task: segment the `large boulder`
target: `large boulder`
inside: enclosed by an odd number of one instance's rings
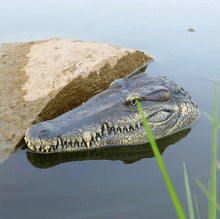
[[[81,104],[96,94],[106,89],[113,80],[124,77],[153,58],[143,52],[132,49],[123,48],[106,44],[91,42],[85,42],[76,40],[58,39],[49,39],[51,40],[20,43],[10,43],[2,44],[0,48],[0,163],[4,161],[22,142],[25,131],[33,124],[37,122],[53,118]]]

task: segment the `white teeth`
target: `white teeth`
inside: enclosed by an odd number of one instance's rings
[[[78,139],[79,145],[80,147],[82,144],[82,138],[80,138]]]
[[[90,142],[91,140],[91,136],[90,132],[84,132],[83,134],[83,138],[86,142]]]
[[[33,146],[29,144],[29,148],[32,150],[34,150],[34,147]]]
[[[102,136],[102,132],[101,128],[97,130],[97,135],[98,133],[101,137]]]
[[[104,136],[108,136],[108,131],[106,130],[104,130],[103,134]]]
[[[28,140],[26,136],[25,139],[26,143],[27,142],[28,147],[32,150],[34,150],[40,152],[40,151],[50,153],[48,152],[53,152],[57,149],[56,148],[60,151],[64,150],[65,148],[74,147],[85,147],[90,148],[97,147],[101,143],[96,143],[101,141],[102,135],[107,137],[110,133],[114,135],[114,132],[116,136],[117,134],[115,133],[126,133],[131,132],[136,129],[137,131],[141,126],[141,121],[135,122],[132,120],[128,120],[127,124],[123,123],[115,124],[115,125],[109,122],[107,122],[98,128],[96,132],[91,132],[87,131],[83,132],[82,130],[77,133],[79,133],[78,137],[73,138],[74,136],[69,135],[65,137],[65,136],[60,139],[51,139],[50,141],[44,142],[46,141],[41,141],[38,139],[34,139],[36,146],[32,146]],[[173,109],[177,111],[177,108]],[[52,145],[55,147],[53,147],[48,145]],[[105,138],[102,139],[105,140]]]
[[[63,148],[67,148],[67,142],[65,141],[63,141]],[[62,145],[61,144],[61,146],[62,146]]]
[[[114,131],[117,132],[118,132],[118,125],[114,125]]]
[[[57,144],[57,140],[52,140],[52,143],[55,147]]]
[[[90,143],[88,142],[86,142],[88,148],[90,148]]]
[[[134,130],[135,130],[135,124],[133,122],[131,125]]]
[[[111,129],[113,126],[114,125],[110,122],[108,122],[108,125]]]
[[[66,144],[68,147],[71,141],[70,140],[70,139],[68,139],[66,140]]]
[[[40,151],[40,145],[36,145],[35,148],[36,146],[36,150],[37,152]]]
[[[50,149],[50,146],[44,146],[46,147],[43,149],[48,150]]]
[[[128,125],[126,125],[126,128],[129,133],[130,130],[130,126]]]
[[[74,146],[75,140],[76,139],[72,139],[72,146]]]
[[[58,138],[58,146],[61,145],[62,145],[61,142],[60,138],[59,140]]]

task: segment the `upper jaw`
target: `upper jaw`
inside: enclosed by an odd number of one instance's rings
[[[143,137],[138,135],[133,134],[139,132],[142,125],[142,121],[140,116],[138,112],[131,116],[125,117],[120,120],[110,120],[106,119],[99,123],[95,124],[85,124],[81,127],[73,128],[74,123],[69,125],[70,129],[66,128],[67,126],[62,126],[62,130],[49,121],[36,124],[30,129],[26,133],[25,139],[29,148],[34,151],[42,153],[48,153],[57,152],[78,150],[96,148],[101,146],[110,145],[135,143],[144,143]],[[172,111],[172,117],[178,107],[173,105],[162,109]],[[148,118],[155,113],[155,109],[148,114]],[[144,127],[142,133],[144,136]],[[80,124],[80,121],[76,122]]]
[[[139,130],[142,122],[137,121],[127,125],[123,126],[119,124],[114,124],[110,122],[106,122],[101,125],[96,125],[96,128],[90,129],[80,129],[77,131],[72,131],[65,133],[57,135],[53,138],[51,134],[51,138],[46,138],[36,137],[32,136],[32,132],[33,133],[37,127],[33,127],[26,132],[25,139],[29,148],[34,151],[42,153],[69,151],[87,149],[95,148],[111,144],[116,144],[118,134],[122,133],[126,136],[132,134],[129,132],[133,132]],[[34,136],[37,136],[36,132]]]

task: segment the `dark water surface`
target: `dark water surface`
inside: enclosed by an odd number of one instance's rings
[[[26,0],[16,1],[9,0],[1,3],[0,10],[0,42],[36,40],[54,37],[60,37],[101,42],[143,50],[155,57],[155,61],[151,63],[147,70],[149,74],[154,76],[163,75],[176,81],[189,91],[193,98],[199,105],[201,116],[192,129],[160,141],[164,161],[179,198],[186,212],[187,208],[182,162],[185,161],[189,176],[192,194],[197,196],[201,218],[207,218],[208,208],[207,199],[194,182],[194,177],[199,178],[207,187],[211,174],[211,135],[212,124],[201,112],[212,114],[213,77],[217,75],[217,83],[218,109],[220,109],[219,93],[220,87],[220,2],[216,0],[187,0],[183,1],[161,0],[148,1],[140,0],[132,1],[114,0],[110,1],[92,0],[70,1],[64,0],[30,1]],[[144,146],[121,148],[93,152],[64,155],[39,155],[30,153],[27,149],[19,149],[0,165],[0,218],[103,218],[147,218],[151,219],[164,218],[177,218],[175,211],[161,173],[148,145]],[[195,32],[186,31],[191,27],[196,28]],[[218,191],[220,181],[218,176]],[[220,112],[217,119],[220,121]]]

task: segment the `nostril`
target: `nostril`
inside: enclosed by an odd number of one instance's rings
[[[41,138],[42,139],[46,138],[51,137],[52,134],[53,136],[53,131],[49,129],[45,128],[40,128],[37,130],[36,128],[36,133],[37,137]]]
[[[46,129],[42,129],[41,128],[40,133],[45,133],[46,131]]]
[[[43,139],[51,137],[55,134],[54,133],[53,129],[49,128],[50,127],[45,127],[45,124],[43,123],[39,123],[35,125],[34,125],[30,128],[26,134],[27,135],[28,135],[30,139],[30,137],[35,139],[35,138],[39,139],[37,138]]]

